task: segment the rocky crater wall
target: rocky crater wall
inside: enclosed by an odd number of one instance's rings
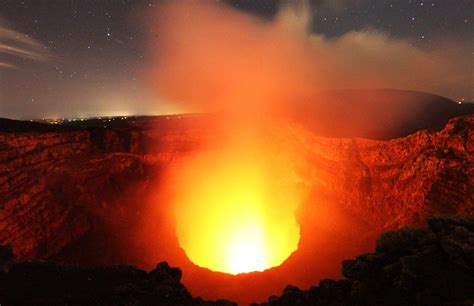
[[[149,180],[175,160],[197,148],[202,141],[212,133],[197,118],[158,118],[129,123],[124,127],[76,129],[69,131],[45,132],[0,132],[0,245],[12,245],[18,258],[44,258],[54,254],[70,242],[87,232],[92,226],[91,215],[98,214],[126,192],[129,185]],[[452,119],[443,130],[436,132],[421,131],[406,137],[387,141],[319,137],[309,133],[294,133],[290,127],[287,134],[292,136],[288,145],[297,145],[304,148],[301,161],[305,183],[328,199],[382,229],[390,229],[409,224],[421,224],[427,215],[441,213],[474,214],[473,188],[474,184],[473,154],[474,146],[474,115]]]

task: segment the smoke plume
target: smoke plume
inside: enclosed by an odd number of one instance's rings
[[[386,34],[371,29],[348,33],[336,38],[328,38],[322,35],[309,33],[311,15],[307,2],[302,1],[297,5],[285,4],[273,20],[263,20],[226,6],[209,1],[174,1],[160,5],[152,20],[149,50],[154,61],[150,65],[150,79],[154,89],[159,96],[180,104],[188,111],[230,111],[271,111],[293,108],[295,103],[306,102],[314,99],[321,90],[345,88],[393,88],[419,90],[441,94],[450,92],[446,84],[459,83],[461,60],[446,57],[447,53],[458,53],[453,46],[436,51],[422,50],[407,40],[391,38]]]

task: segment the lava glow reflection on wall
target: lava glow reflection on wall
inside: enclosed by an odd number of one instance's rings
[[[180,192],[176,199],[175,211],[177,234],[180,245],[185,251],[190,260],[197,265],[216,271],[236,274],[254,271],[262,271],[281,264],[297,249],[300,235],[299,226],[295,218],[295,210],[299,204],[300,198],[295,178],[289,168],[283,170],[282,156],[261,158],[264,154],[246,146],[235,146],[217,148],[198,153],[184,162],[176,173],[180,188],[186,188],[186,192]]]

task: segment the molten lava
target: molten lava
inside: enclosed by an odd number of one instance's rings
[[[232,149],[220,149],[214,152],[202,152],[183,163],[179,173],[179,189],[188,191],[180,193],[176,200],[176,224],[179,243],[191,261],[199,266],[222,272],[234,274],[256,271],[262,271],[282,264],[297,247],[299,240],[299,226],[294,213],[300,201],[300,196],[290,169],[283,170],[281,165],[287,165],[268,155],[262,159],[256,151],[249,152],[235,147]]]

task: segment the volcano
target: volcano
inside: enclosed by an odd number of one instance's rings
[[[383,232],[408,226],[423,227],[428,216],[440,214],[474,215],[473,131],[474,121],[472,105],[460,105],[450,100],[420,93],[383,90],[384,101],[370,99],[371,91],[343,91],[329,93],[334,104],[350,95],[352,99],[346,112],[319,113],[314,105],[313,110],[295,113],[294,120],[265,132],[265,137],[273,139],[272,144],[299,151],[290,157],[300,178],[295,189],[282,189],[287,196],[295,190],[306,190],[300,203],[271,221],[242,217],[251,233],[233,237],[232,224],[240,213],[229,206],[220,211],[217,225],[210,234],[205,232],[209,214],[198,206],[210,202],[206,194],[205,177],[215,184],[222,183],[215,206],[227,195],[239,194],[237,208],[248,202],[248,211],[255,211],[257,217],[270,207],[258,203],[241,196],[259,181],[257,172],[248,177],[247,164],[224,159],[219,161],[210,153],[204,163],[233,165],[222,173],[193,168],[193,173],[179,172],[177,179],[188,180],[203,193],[188,193],[183,205],[188,208],[194,206],[178,224],[171,218],[173,190],[169,174],[216,137],[213,122],[228,120],[221,114],[91,119],[84,121],[67,121],[57,124],[2,119],[0,135],[0,196],[1,202],[0,245],[13,247],[12,263],[27,260],[46,260],[59,264],[86,266],[129,264],[151,271],[158,262],[165,261],[183,270],[182,282],[193,295],[209,299],[224,298],[242,303],[263,302],[271,295],[279,294],[288,283],[305,289],[326,277],[339,278],[341,260],[373,250],[376,238]],[[193,250],[197,238],[218,232],[221,240],[236,247],[231,260],[220,266],[204,254],[219,252],[212,244],[202,244],[203,249]],[[389,112],[384,112],[393,100],[418,101],[417,113],[381,134],[380,123],[389,121]],[[308,120],[311,116],[329,119],[337,114],[344,118],[347,134],[326,130]],[[291,235],[284,251],[267,246],[265,250],[258,249],[264,244],[260,240],[283,235],[277,231],[285,228],[287,223]],[[239,192],[227,187],[229,169],[234,173],[243,172]],[[362,116],[347,116],[361,108],[373,110],[369,120],[362,125]],[[269,237],[254,235],[261,230],[258,224],[275,224],[263,227],[262,233],[268,230]],[[276,185],[265,197],[278,195],[280,185]],[[271,173],[274,178],[284,171],[277,167]],[[294,196],[283,198],[290,204]],[[274,257],[273,265],[264,261]],[[282,241],[273,245],[284,246]],[[209,241],[221,241],[214,237]]]

